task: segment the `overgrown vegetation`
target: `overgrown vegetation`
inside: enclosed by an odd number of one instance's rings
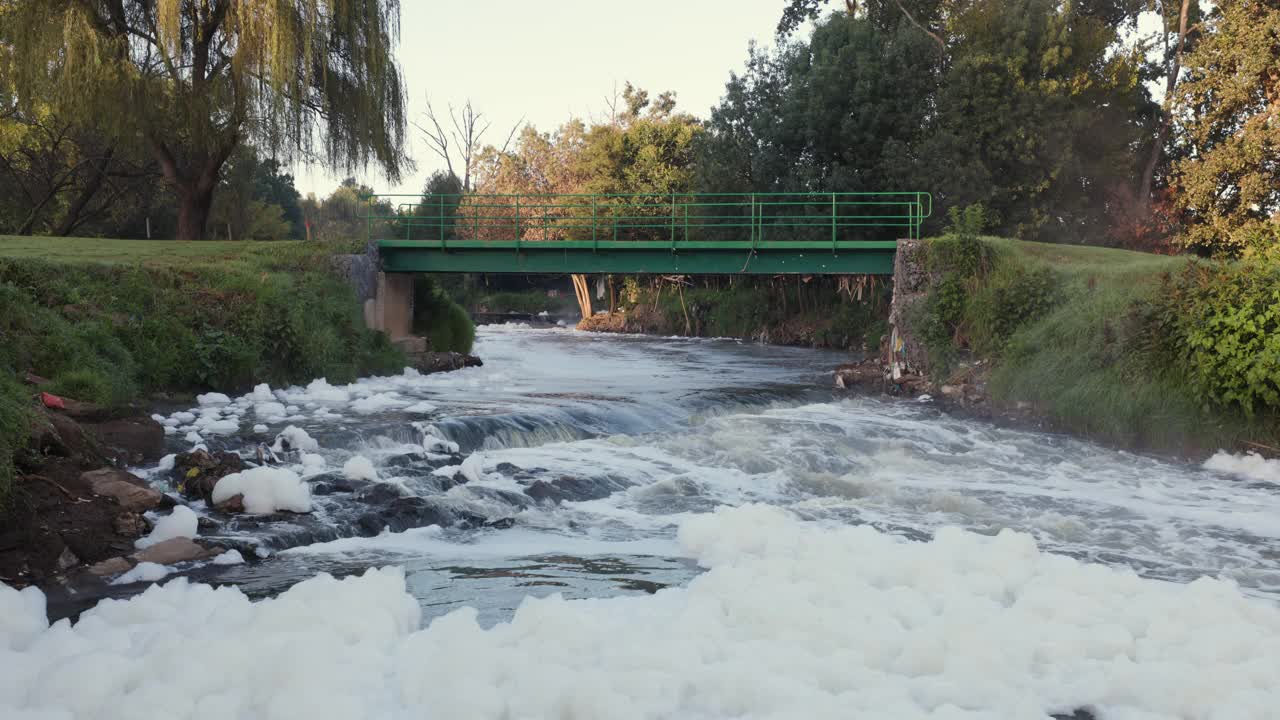
[[[1193,263],[1179,275],[1166,281],[1159,316],[1168,354],[1179,360],[1201,401],[1236,408],[1249,417],[1280,409],[1280,256],[1275,252],[1250,256],[1237,263]]]
[[[13,459],[25,437],[30,426],[27,392],[14,378],[0,371],[0,513],[8,508],[15,474]]]
[[[994,363],[988,387],[996,401],[1029,401],[1062,429],[1126,445],[1176,451],[1208,449],[1266,437],[1277,425],[1280,402],[1280,267],[1272,260],[1259,257],[1231,263],[1199,261],[1096,248],[1038,244],[976,236],[973,224],[957,223],[953,215],[952,233],[929,243],[929,265],[935,281],[913,318],[927,350],[930,375],[946,382],[964,352]]]
[[[890,284],[865,276],[860,284],[847,278],[782,276],[775,278],[738,277],[702,277],[693,282],[670,282],[660,278],[624,278],[617,303],[632,331],[712,337],[728,337],[790,345],[875,350],[886,332]]]
[[[16,384],[14,378],[30,372],[52,380],[48,391],[99,404],[131,403],[151,393],[245,388],[259,382],[282,384],[324,376],[333,382],[348,382],[363,374],[399,371],[405,357],[380,334],[365,329],[351,288],[326,271],[327,256],[299,243],[245,244],[239,253],[214,262],[200,261],[119,264],[71,261],[79,247],[91,255],[95,246],[111,241],[45,240],[54,261],[6,257],[7,243],[0,243],[0,494],[12,474],[11,457],[25,435],[24,417],[33,389]],[[172,248],[170,243],[152,243],[157,252]]]
[[[416,278],[414,289],[414,333],[427,337],[431,350],[469,353],[474,345],[475,328],[467,311],[455,301],[427,275],[421,275]]]

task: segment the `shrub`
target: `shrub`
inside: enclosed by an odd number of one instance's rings
[[[427,337],[432,350],[469,353],[473,346],[475,334],[474,324],[466,311],[456,303],[427,276],[417,276],[414,288],[414,311],[413,328],[415,333]]]
[[[1241,408],[1249,418],[1262,409],[1280,407],[1280,261],[1273,255],[1260,254],[1236,263],[1213,262],[1192,264],[1181,274],[1166,281],[1161,318],[1174,347],[1180,349],[1180,359],[1199,396],[1206,401]]]
[[[998,264],[968,299],[965,316],[970,346],[977,352],[986,355],[999,355],[1015,331],[1028,322],[1045,316],[1060,300],[1062,292],[1059,280],[1050,268],[1043,266],[1029,268],[1021,263],[1006,261]]]

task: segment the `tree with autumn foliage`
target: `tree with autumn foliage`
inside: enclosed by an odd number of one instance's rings
[[[589,124],[574,117],[549,134],[527,125],[507,150],[488,147],[479,153],[475,173],[477,193],[536,195],[594,194],[600,197],[556,198],[553,208],[526,208],[520,222],[522,239],[560,239],[567,227],[588,228],[591,217],[626,216],[634,218],[671,212],[670,195],[692,191],[696,145],[705,130],[695,117],[676,110],[674,93],[662,93],[656,98],[628,83],[606,120]],[[468,197],[458,212],[458,223],[476,228],[471,234],[481,237],[509,236],[516,223],[516,208]]]
[[[1177,203],[1185,226],[1184,242],[1189,248],[1213,254],[1238,255],[1250,250],[1280,244],[1280,4],[1272,0],[1220,0],[1208,16],[1206,31],[1184,61],[1189,74],[1178,90],[1185,157],[1176,166]]]
[[[9,78],[17,107],[46,106],[68,120],[91,124],[109,139],[141,143],[153,157],[178,200],[177,236],[181,239],[202,239],[224,165],[247,140],[282,161],[321,160],[332,168],[349,170],[375,163],[394,181],[404,165],[405,107],[403,85],[393,51],[398,37],[398,0],[4,0],[0,28],[0,74]]]

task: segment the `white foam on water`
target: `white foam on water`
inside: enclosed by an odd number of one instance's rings
[[[303,468],[309,472],[313,472],[321,470],[326,467],[326,462],[323,456],[319,454],[303,452],[301,455],[300,462]]]
[[[231,402],[231,398],[224,394],[215,392],[198,395],[196,399],[198,404],[202,406],[225,405]]]
[[[345,462],[341,471],[346,478],[354,480],[375,481],[379,479],[376,469],[371,460],[361,455],[356,455]]]
[[[235,433],[239,430],[240,424],[238,420],[234,417],[227,419],[207,420],[197,419],[196,426],[200,432],[210,435],[230,435]]]
[[[266,420],[268,422],[273,422],[283,418],[288,414],[285,405],[273,399],[269,401],[258,402],[253,407],[254,413],[258,418]]]
[[[215,556],[211,562],[214,565],[232,565],[243,564],[245,561],[241,553],[235,549],[231,549],[223,552]]]
[[[155,582],[162,579],[170,574],[170,567],[152,562],[142,562],[111,581],[111,585],[120,585],[138,582]]]
[[[1258,453],[1250,452],[1243,454],[1235,454],[1220,450],[1204,462],[1203,467],[1208,470],[1234,475],[1246,478],[1280,485],[1280,459],[1265,458]]]
[[[262,466],[231,474],[220,479],[214,487],[211,498],[214,504],[219,504],[237,495],[242,495],[245,513],[253,514],[268,514],[280,511],[306,513],[312,510],[311,496],[308,487],[297,474],[286,468]]]
[[[198,533],[198,517],[191,509],[185,506],[180,505],[173,508],[169,514],[155,519],[152,531],[146,536],[135,540],[135,547],[140,549],[149,547],[163,541],[179,537],[192,538],[196,537]]]
[[[686,553],[672,537],[654,537],[632,540],[612,540],[588,534],[557,534],[520,526],[499,532],[488,532],[461,539],[446,533],[441,527],[433,525],[399,532],[384,531],[375,537],[353,537],[287,549],[280,554],[301,556],[358,555],[401,555],[431,558],[438,561],[489,561],[507,558],[522,558],[553,554],[573,555],[577,557],[620,556],[687,557]]]
[[[275,396],[271,390],[270,386],[266,382],[255,386],[252,391],[244,398],[259,402],[267,402],[275,400]]]
[[[164,708],[165,717],[384,718],[730,718],[1022,719],[1090,707],[1104,720],[1271,719],[1280,700],[1280,608],[1243,597],[1233,584],[1205,579],[1181,586],[1041,552],[1028,535],[1004,532],[994,538],[948,529],[930,543],[906,542],[866,528],[801,522],[777,508],[751,506],[702,515],[684,522],[680,542],[709,570],[684,586],[647,595],[585,600],[526,599],[509,622],[482,629],[469,607],[420,626],[421,612],[397,569],[372,570],[340,581],[321,574],[272,599],[251,604],[239,591],[172,581],[125,601],[103,601],[78,621],[45,629],[40,593],[0,588],[0,713],[6,717],[132,718],[139,708]],[[198,647],[203,671],[174,684],[171,671],[188,663]]]
[[[409,403],[394,392],[379,392],[358,399],[351,403],[351,409],[358,414],[367,415],[384,411],[393,408],[403,407]]]
[[[286,443],[289,450],[298,450],[306,452],[315,452],[320,448],[319,443],[303,429],[293,425],[289,425],[277,435],[272,449],[277,452],[284,452]]]
[[[478,452],[474,452],[463,460],[458,471],[467,481],[479,483],[483,480],[484,476],[483,466],[484,458],[482,454]]]

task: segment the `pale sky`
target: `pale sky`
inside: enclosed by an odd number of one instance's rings
[[[634,0],[630,2],[601,2],[597,0],[549,0],[541,2],[502,0],[465,0],[450,2],[403,0],[399,58],[406,85],[410,119],[422,122],[428,95],[439,114],[470,99],[476,109],[494,121],[483,141],[500,145],[521,116],[541,130],[551,130],[572,116],[603,117],[606,99],[627,80],[655,95],[665,90],[675,90],[679,108],[705,118],[721,96],[730,73],[744,68],[750,39],[769,46],[786,0]],[[379,192],[419,193],[430,173],[444,166],[411,124],[408,134],[408,153],[418,166],[394,188],[374,169],[359,178]],[[327,196],[344,175],[300,167],[294,169],[300,193]]]

